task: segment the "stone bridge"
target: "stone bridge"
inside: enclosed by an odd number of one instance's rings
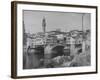
[[[58,44],[56,45],[47,45],[44,50],[44,54],[51,55],[53,57],[60,56],[64,54],[63,52],[64,46],[65,45]]]

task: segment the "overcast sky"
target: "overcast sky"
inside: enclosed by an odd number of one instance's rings
[[[46,31],[50,31],[54,30],[53,31],[57,29],[61,29],[61,31],[67,32],[71,30],[82,30],[82,17],[83,13],[73,13],[65,12],[67,13],[61,12],[55,12],[39,11],[33,11],[25,10],[23,11],[24,17],[23,17],[24,19],[25,29],[27,33],[31,33],[32,35],[32,33],[43,32],[42,25],[42,21],[44,16],[46,20]],[[84,16],[83,25],[84,23],[84,30],[89,29],[90,29],[90,18],[91,18],[89,13],[85,13]]]

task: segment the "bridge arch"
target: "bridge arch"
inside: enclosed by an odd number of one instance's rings
[[[49,46],[46,46],[45,50],[45,54],[47,54],[51,56],[51,58],[58,56],[60,56],[64,54],[63,50],[64,48],[64,46],[62,45],[56,45],[52,46],[48,45]]]

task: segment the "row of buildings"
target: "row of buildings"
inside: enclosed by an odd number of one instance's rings
[[[27,47],[30,46],[34,46],[32,47],[39,45],[53,45],[58,44],[67,45],[71,46],[69,45],[73,44],[77,46],[79,44],[83,44],[81,43],[85,40],[86,42],[86,40],[90,40],[90,30],[86,30],[85,32],[76,30],[75,30],[68,32],[55,31],[45,32],[47,33],[40,32],[36,34],[27,34],[27,44],[26,42]]]

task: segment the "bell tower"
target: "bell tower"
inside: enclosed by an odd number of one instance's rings
[[[44,16],[42,22],[43,31],[45,34],[46,30],[46,20]]]

